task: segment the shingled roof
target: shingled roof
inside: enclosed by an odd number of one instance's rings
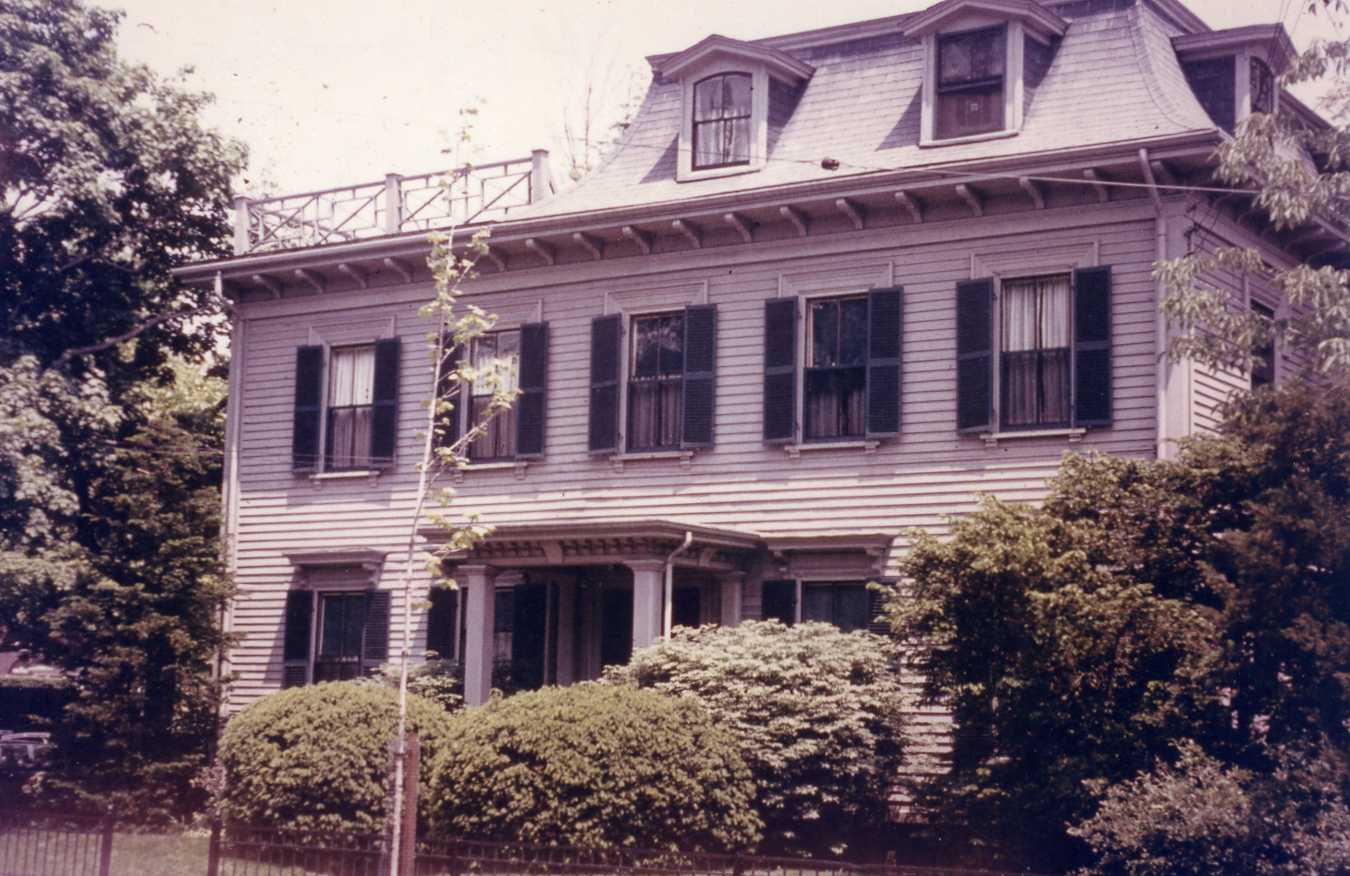
[[[1015,136],[982,142],[920,147],[920,101],[923,49],[921,40],[905,33],[906,15],[884,23],[871,22],[852,39],[846,26],[821,32],[819,45],[807,35],[758,41],[784,51],[815,69],[793,112],[771,146],[764,169],[724,178],[676,181],[677,150],[683,110],[680,83],[655,77],[624,139],[600,167],[571,190],[520,213],[514,218],[528,219],[683,202],[744,191],[896,169],[933,167],[989,158],[1030,157],[1078,147],[1123,144],[1216,129],[1188,87],[1170,40],[1184,31],[1143,0],[1093,0],[1054,7],[1070,23],[1042,79],[1028,84],[1023,129]],[[820,167],[825,156],[838,160],[839,168],[831,172]]]

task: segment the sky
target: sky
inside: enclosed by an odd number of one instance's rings
[[[170,76],[189,66],[188,86],[217,96],[206,123],[249,146],[251,170],[239,186],[250,194],[295,192],[382,179],[387,172],[416,173],[438,170],[455,162],[444,153],[458,128],[461,107],[478,106],[469,159],[481,162],[526,156],[534,148],[550,148],[560,173],[565,152],[564,119],[579,127],[588,83],[600,118],[592,128],[601,134],[625,96],[646,87],[647,55],[681,50],[712,32],[747,40],[923,9],[935,0],[666,0],[660,3],[632,0],[385,0],[92,0],[126,12],[118,40],[122,56]],[[1188,5],[1215,29],[1283,20],[1300,49],[1315,37],[1336,36],[1327,15],[1304,12],[1305,0],[1190,0]]]

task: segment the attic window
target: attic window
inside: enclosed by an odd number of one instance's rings
[[[693,169],[697,170],[748,165],[751,159],[752,77],[747,73],[725,73],[706,78],[695,84],[692,125],[693,137]]]
[[[936,139],[946,139],[998,131],[1004,128],[1004,99],[1006,60],[1006,32],[1003,26],[961,33],[942,35],[938,37],[938,63]]]
[[[1261,60],[1257,58],[1251,58],[1249,64],[1249,82],[1251,106],[1251,112],[1272,113],[1274,109],[1274,77],[1270,68]]]

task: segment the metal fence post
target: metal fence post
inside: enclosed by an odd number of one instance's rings
[[[213,817],[211,823],[211,831],[208,849],[207,876],[219,876],[221,862],[220,857],[221,835],[222,825],[219,817]]]
[[[105,815],[102,824],[99,863],[99,876],[109,876],[110,870],[115,821],[111,815]]]

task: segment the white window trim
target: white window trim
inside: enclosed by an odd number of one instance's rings
[[[1027,32],[1022,21],[970,16],[954,20],[940,31],[927,33],[923,36],[924,68],[921,92],[921,119],[920,148],[926,148],[978,142],[1014,136],[1020,132],[1023,122],[1024,88],[1024,49]],[[1003,25],[1005,29],[1004,126],[1001,130],[959,137],[940,139],[936,137],[936,110],[938,71],[938,40],[940,36]]]
[[[680,183],[757,172],[765,166],[767,154],[767,124],[769,93],[769,76],[767,68],[763,63],[748,62],[743,59],[721,59],[701,66],[695,71],[690,71],[682,77],[681,121],[676,179]],[[745,73],[751,76],[750,160],[748,164],[697,170],[693,168],[693,131],[694,85],[709,77],[725,73]]]

